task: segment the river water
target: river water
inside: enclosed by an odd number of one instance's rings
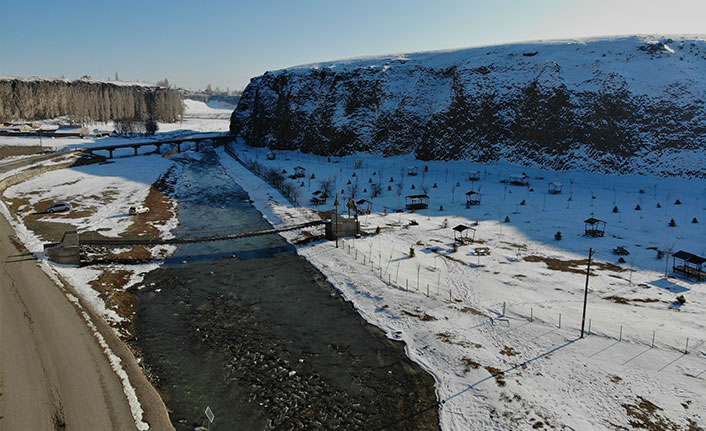
[[[406,357],[401,343],[388,340],[381,331],[365,322],[328,282],[281,237],[272,235],[239,240],[181,245],[164,266],[148,274],[141,285],[133,290],[137,303],[136,344],[170,412],[171,420],[177,430],[191,430],[207,424],[204,411],[208,405],[216,417],[209,430],[312,429],[439,429],[433,378]],[[180,237],[193,237],[219,233],[269,229],[270,225],[251,205],[247,193],[227,176],[213,151],[206,151],[201,160],[183,160],[182,179],[174,192],[179,204],[180,225],[174,233]]]

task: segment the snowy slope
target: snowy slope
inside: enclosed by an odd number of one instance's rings
[[[526,43],[326,62],[273,71],[252,79],[232,116],[231,127],[251,145],[338,155],[361,151],[391,155],[411,153],[422,159],[460,159],[482,161],[507,161],[556,169],[587,168],[609,172],[702,176],[706,130],[706,36],[636,36]],[[654,165],[656,157],[667,161]]]

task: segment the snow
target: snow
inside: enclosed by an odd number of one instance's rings
[[[639,405],[641,396],[663,409],[655,414],[682,427],[706,424],[706,337],[706,284],[664,275],[666,259],[657,260],[654,248],[705,254],[706,181],[642,176],[615,176],[579,171],[554,172],[502,164],[487,165],[458,162],[419,162],[408,156],[385,158],[366,155],[327,159],[297,152],[276,152],[276,160],[266,160],[267,149],[250,148],[240,144],[231,146],[241,159],[255,159],[261,164],[290,172],[299,164],[317,179],[304,178],[300,201],[305,203],[322,180],[335,176],[342,209],[350,194],[347,180],[359,180],[359,196],[370,199],[368,178],[382,177],[383,195],[372,199],[374,213],[360,217],[363,230],[372,233],[379,225],[381,234],[342,241],[340,249],[328,241],[299,247],[298,252],[312,262],[369,322],[381,328],[390,338],[405,341],[408,356],[433,375],[437,382],[442,429],[530,429],[540,421],[549,426],[584,430],[626,428],[636,418],[628,414],[631,405]],[[316,216],[308,208],[296,207],[222,151],[221,160],[228,173],[248,191],[256,207],[275,225],[306,221]],[[394,212],[409,194],[421,193],[427,185],[432,208],[415,214]],[[581,324],[586,259],[589,247],[595,250],[585,326],[591,333],[578,340]],[[460,246],[454,253],[452,227],[459,223],[475,227],[477,244]],[[592,216],[608,221],[605,238],[583,237],[583,220]],[[530,177],[530,187],[509,186],[499,181],[524,171]],[[631,252],[617,270],[600,265],[618,263],[612,249],[621,244]],[[419,166],[419,176],[405,177],[402,198],[397,197],[396,186],[408,165]],[[480,207],[465,208],[465,192],[473,189],[483,193]],[[546,184],[551,181],[564,183],[562,195],[548,195]],[[580,263],[563,262],[565,271],[549,269],[550,259]],[[686,305],[670,308],[678,292],[687,298]],[[481,170],[481,181],[466,181],[468,171]],[[474,247],[489,247],[490,256],[478,256]],[[676,227],[666,226],[671,217],[678,221]],[[564,235],[560,242],[553,238],[558,230]],[[409,258],[409,247],[415,247],[415,258]],[[333,199],[317,210],[330,209]],[[683,354],[688,336],[689,354]],[[354,169],[357,160],[363,167]]]
[[[55,150],[112,145],[126,144],[132,141],[159,140],[171,137],[185,135],[195,132],[224,132],[229,130],[232,110],[227,108],[227,104],[212,102],[208,105],[202,102],[186,99],[185,103],[184,121],[172,123],[158,122],[158,131],[153,137],[115,137],[111,136],[99,138],[57,137],[42,137],[41,142],[42,146]],[[40,137],[32,136],[22,137],[14,136],[0,136],[0,145],[19,146],[40,146]],[[113,122],[96,123],[88,127],[92,130],[112,132],[115,128]],[[132,156],[135,152],[130,148],[115,151],[115,157]],[[151,147],[142,151],[153,151]]]
[[[215,100],[211,100],[207,103],[200,101],[188,99],[184,99],[185,111],[185,117],[212,118],[223,118],[230,119],[230,116],[235,108],[236,107],[222,101]]]
[[[132,220],[127,213],[130,206],[138,206],[143,202],[149,192],[149,188],[174,162],[157,155],[151,155],[126,159],[119,159],[114,163],[108,164],[90,165],[55,171],[36,177],[7,189],[4,195],[10,198],[26,198],[31,206],[44,201],[69,202],[72,206],[72,211],[64,213],[46,214],[37,220],[69,223],[75,226],[79,232],[87,230],[99,230],[104,236],[115,237],[122,233],[132,224]],[[25,215],[33,212],[32,208],[26,208]],[[83,217],[76,217],[76,213],[88,213]]]
[[[489,85],[499,92],[517,82],[523,82],[528,78],[538,78],[548,73],[556,73],[567,87],[590,91],[599,90],[603,77],[613,74],[625,77],[629,88],[634,94],[662,95],[671,83],[687,82],[695,94],[702,94],[706,89],[706,85],[700,77],[703,73],[704,57],[700,51],[692,52],[690,44],[695,43],[702,46],[706,39],[705,35],[637,35],[526,42],[458,49],[355,58],[302,65],[284,69],[291,72],[306,73],[313,69],[329,69],[336,72],[353,72],[358,69],[378,70],[385,73],[406,74],[417,73],[419,69],[430,69],[443,70],[453,66],[463,70],[469,70],[481,67],[488,67],[494,71],[492,83],[483,81],[483,85]],[[658,49],[654,55],[639,51],[638,46],[655,45]],[[653,61],[661,52],[670,56],[663,61]],[[679,56],[668,44],[677,44],[681,47]],[[690,67],[675,67],[676,62],[686,62]],[[385,93],[395,94],[394,89],[384,89]],[[493,62],[489,64],[489,53],[493,55]],[[536,52],[532,57],[525,55]]]

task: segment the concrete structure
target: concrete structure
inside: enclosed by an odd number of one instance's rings
[[[352,217],[345,217],[335,212],[335,210],[325,212],[325,218],[329,220],[325,226],[325,236],[327,240],[334,240],[341,237],[354,237],[360,234],[360,225],[357,219]]]
[[[52,243],[44,245],[44,252],[51,261],[59,264],[80,265],[80,256],[79,237],[76,230],[75,230],[65,232],[60,243]]]

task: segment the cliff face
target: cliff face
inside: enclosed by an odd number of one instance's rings
[[[31,77],[20,77],[0,76],[0,121],[31,120],[48,119],[66,115],[79,122],[120,120],[125,121],[175,121],[184,113],[180,94],[177,90],[146,84],[115,81],[104,81],[87,78],[77,79],[54,79]]]
[[[387,155],[413,153],[420,159],[464,159],[480,161],[506,161],[558,169],[581,168],[609,172],[704,176],[706,169],[706,37],[638,37],[529,43],[341,61],[303,66],[267,73],[251,80],[231,118],[231,130],[243,137],[249,145],[336,155],[362,151]]]

